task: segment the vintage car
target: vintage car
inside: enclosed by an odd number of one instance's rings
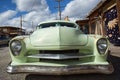
[[[87,35],[82,32],[77,24],[73,22],[61,20],[55,20],[53,21],[49,21],[40,23],[37,27],[37,30],[32,33],[31,35],[25,36],[18,36],[12,39],[9,44],[10,53],[12,60],[8,66],[7,68],[7,72],[10,73],[34,73],[50,75],[66,75],[73,74],[92,73],[100,73],[109,74],[113,72],[113,68],[111,64],[107,62],[106,58],[107,58],[108,53],[110,52],[108,48],[109,47],[109,43],[107,39],[106,38],[99,35]]]

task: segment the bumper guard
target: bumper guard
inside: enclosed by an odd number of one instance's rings
[[[35,73],[39,74],[52,75],[63,75],[78,74],[92,73],[96,73],[111,74],[112,73],[114,69],[113,69],[112,65],[82,65],[68,66],[41,66],[33,65],[35,66],[31,65],[26,65],[14,66],[8,65],[7,70],[8,73],[33,73],[37,74]]]

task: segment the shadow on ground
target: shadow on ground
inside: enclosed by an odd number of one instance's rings
[[[111,62],[114,68],[114,73],[113,73],[115,77],[115,80],[120,80],[120,57],[116,57],[116,56],[109,55],[108,57],[108,61]]]
[[[59,76],[55,76],[51,75],[53,76],[49,75],[37,75],[33,74],[35,75],[31,74],[29,75],[27,75],[25,80],[115,80],[114,76],[111,74],[111,75],[97,74],[87,74],[77,75],[73,75]]]

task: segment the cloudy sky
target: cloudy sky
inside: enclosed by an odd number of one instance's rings
[[[22,16],[23,22],[22,21],[23,25],[23,28],[28,30],[32,29],[32,23],[33,21],[33,26],[35,26],[40,22],[48,20],[51,20],[58,19],[58,12],[57,8],[54,8],[58,6],[57,0],[1,0],[0,5],[0,26],[10,26],[19,27],[20,25],[20,16]],[[67,16],[68,16],[71,21],[79,20],[80,19],[85,17],[101,0],[65,0],[61,1],[61,3],[62,9],[61,7],[62,15],[62,19]]]

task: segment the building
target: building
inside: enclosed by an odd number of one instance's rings
[[[88,33],[91,34],[98,34],[103,35],[107,37],[108,37],[109,41],[114,44],[116,45],[120,45],[120,0],[103,0],[89,13],[90,14],[86,17],[88,20],[86,23],[85,20],[80,20],[76,21],[76,23],[81,24],[82,22],[83,21],[84,21],[84,24],[83,26],[88,25]]]
[[[23,28],[21,31],[21,28],[9,26],[2,26],[4,27],[0,27],[0,30],[1,34],[5,33],[3,34],[6,35],[10,37],[14,37],[21,34],[25,34],[25,30]]]

